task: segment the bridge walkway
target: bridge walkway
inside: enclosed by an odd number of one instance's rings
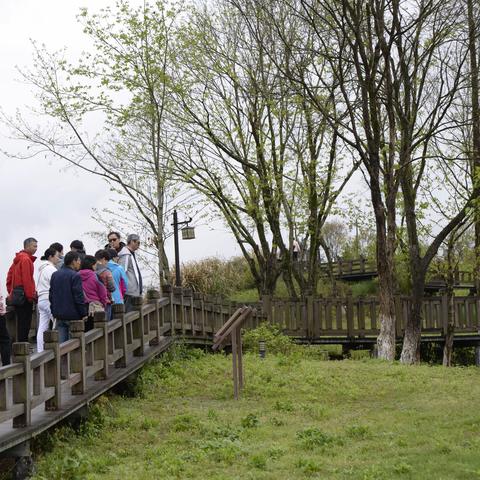
[[[84,332],[84,321],[70,322],[71,339],[60,345],[57,331],[45,331],[45,352],[31,353],[29,343],[13,343],[12,365],[0,367],[0,453],[18,452],[34,437],[82,408],[94,399],[120,382],[154,357],[163,353],[178,339],[192,345],[211,345],[214,334],[224,325],[238,307],[236,303],[178,288],[169,288],[161,295],[153,291],[145,303],[139,298],[132,312],[125,313],[122,305],[114,306],[114,320],[107,322],[103,314],[97,314],[92,331]],[[303,300],[276,300],[266,296],[262,302],[252,305],[256,308],[244,328],[253,328],[266,321],[275,324],[299,343],[319,344],[338,343],[351,347],[374,344],[379,328],[377,298],[321,298],[308,297]],[[480,297],[456,297],[454,301],[456,326],[455,339],[456,344],[480,345]],[[447,326],[448,300],[444,297],[424,297],[424,341],[442,342]],[[396,301],[397,339],[401,340],[409,305],[409,297],[398,297]]]

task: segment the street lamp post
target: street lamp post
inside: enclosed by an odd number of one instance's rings
[[[193,227],[188,227],[188,225],[192,220],[191,216],[188,221],[179,222],[177,212],[178,211],[174,210],[173,215],[173,222],[172,226],[174,227],[174,241],[175,263],[175,286],[181,286],[182,284],[180,265],[179,248],[179,237],[178,232],[179,226],[183,225],[187,226],[185,228],[186,231],[188,228],[188,235],[182,235],[182,239],[191,239],[195,238],[194,233]]]

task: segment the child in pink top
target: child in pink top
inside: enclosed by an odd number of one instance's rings
[[[108,300],[107,291],[103,283],[101,283],[96,274],[95,271],[97,261],[94,256],[87,255],[82,259],[81,270],[79,271],[82,281],[82,286],[84,293],[85,301],[88,306],[89,315],[85,325],[85,331],[90,331],[93,327],[93,321],[94,313],[100,311],[104,312]]]

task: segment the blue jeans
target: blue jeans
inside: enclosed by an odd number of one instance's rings
[[[63,343],[69,339],[69,321],[61,320],[57,319],[56,324],[56,328],[59,333],[59,343]]]

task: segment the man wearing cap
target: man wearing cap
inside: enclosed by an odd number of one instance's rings
[[[128,279],[128,286],[124,297],[125,311],[128,312],[132,310],[132,297],[137,297],[142,296],[143,288],[142,276],[138,264],[138,260],[135,252],[140,248],[140,239],[138,235],[134,234],[130,234],[127,238],[127,245],[120,251],[118,263],[124,268]]]

